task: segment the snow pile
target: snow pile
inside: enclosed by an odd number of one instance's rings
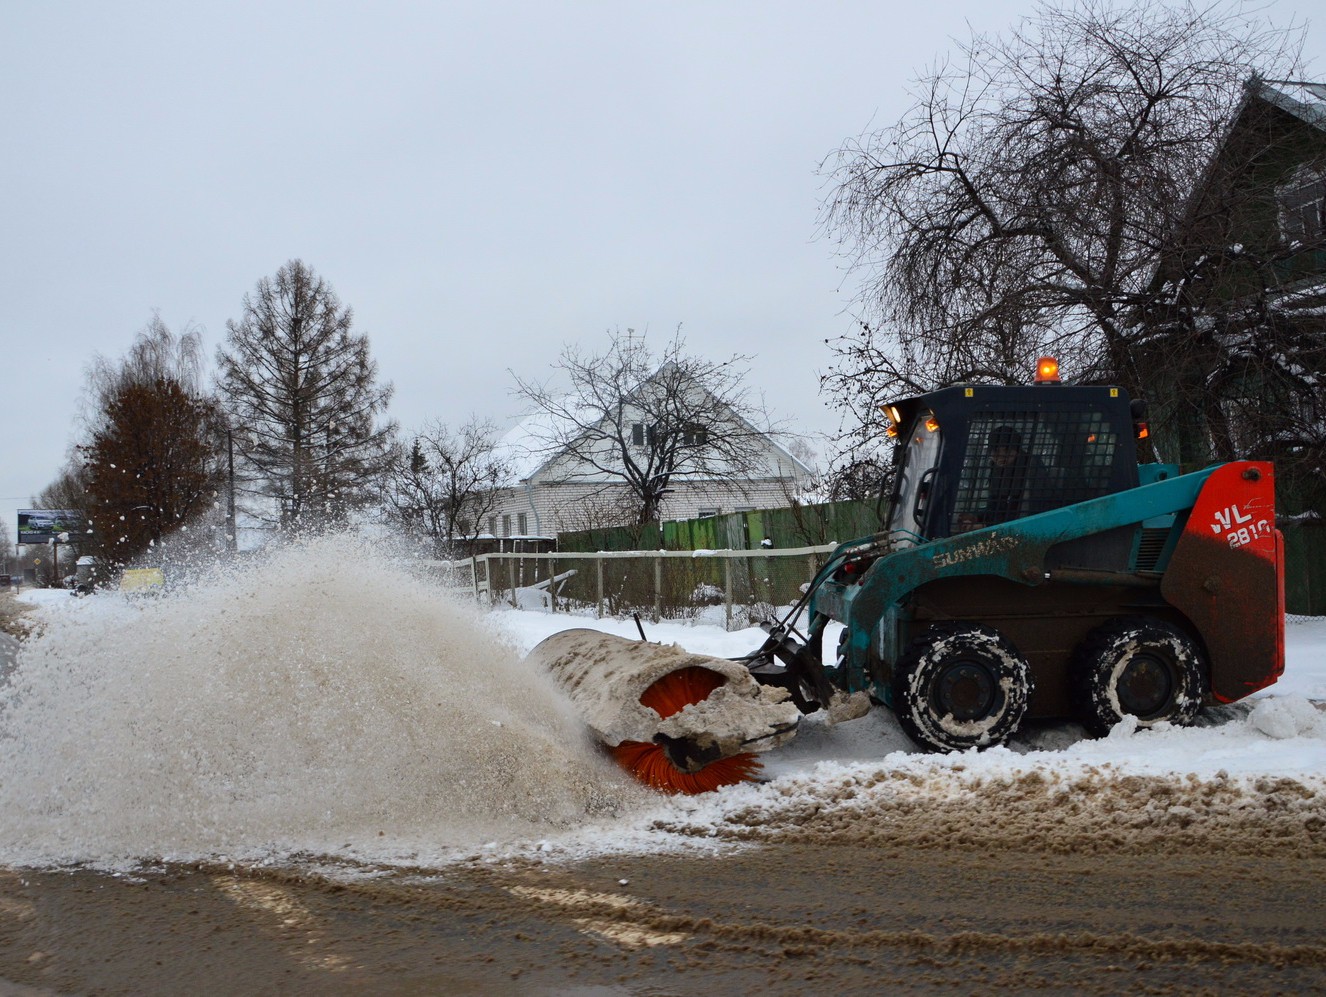
[[[1302,696],[1291,695],[1278,698],[1266,698],[1257,702],[1249,717],[1249,722],[1261,733],[1276,739],[1287,739],[1301,736],[1319,738],[1326,735],[1326,717]]]
[[[727,791],[721,804],[700,803],[694,810],[655,817],[654,828],[678,835],[732,842],[816,841],[855,845],[975,851],[1006,848],[1039,853],[1144,853],[1159,847],[1245,855],[1322,856],[1326,814],[1322,778],[1248,777],[1221,771],[1210,777],[1136,774],[1110,765],[1041,765],[1001,748],[980,759],[891,759],[886,764],[822,765],[812,773],[781,778],[764,787],[747,786]]]
[[[0,774],[0,862],[13,865],[142,858],[277,857],[307,852],[402,857],[579,826],[641,800],[642,792],[602,757],[557,689],[482,625],[482,618],[347,541],[327,539],[288,549],[242,575],[220,576],[178,595],[130,600],[107,592],[47,607],[46,633],[23,648],[18,668],[0,694],[4,759]]]

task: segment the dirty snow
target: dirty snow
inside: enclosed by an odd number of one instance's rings
[[[586,740],[563,698],[519,658],[545,636],[574,625],[635,638],[635,622],[508,609],[480,613],[390,563],[339,541],[288,552],[237,577],[220,577],[166,597],[130,600],[109,593],[76,599],[63,592],[27,592],[45,631],[23,649],[17,670],[0,692],[0,864],[129,864],[166,858],[287,862],[309,857],[350,867],[372,862],[425,868],[472,856],[575,856],[623,849],[712,848],[814,835],[862,840],[903,833],[977,848],[986,833],[1040,848],[1139,847],[1162,836],[1206,835],[1193,847],[1288,848],[1320,855],[1326,807],[1326,618],[1287,624],[1288,666],[1280,683],[1241,704],[1206,712],[1194,728],[1138,730],[1126,722],[1096,741],[1071,724],[1032,725],[1006,747],[947,756],[919,753],[884,708],[833,726],[822,713],[804,719],[797,738],[764,756],[766,780],[695,798],[664,798],[625,784]],[[763,639],[758,628],[729,633],[710,622],[645,623],[648,638],[723,658],[747,653]]]
[[[1135,721],[1120,723],[1107,738],[1090,739],[1076,723],[1032,724],[1004,747],[945,755],[921,753],[904,734],[888,710],[878,707],[859,719],[831,726],[822,712],[803,719],[800,734],[785,746],[762,755],[766,784],[730,787],[712,795],[667,801],[641,819],[583,831],[544,848],[573,854],[618,848],[661,848],[680,839],[688,847],[793,840],[800,836],[877,844],[910,843],[975,848],[1021,842],[1031,850],[1149,849],[1161,839],[1193,849],[1258,854],[1268,850],[1320,857],[1326,853],[1326,645],[1326,618],[1287,623],[1287,666],[1280,683],[1238,704],[1207,710],[1194,727],[1137,729]],[[694,652],[729,657],[747,652],[765,636],[757,628],[728,633],[717,626],[666,622],[645,626],[649,640],[677,643]],[[520,647],[530,646],[571,622],[566,616],[497,610],[492,621]],[[575,618],[575,624],[632,637],[635,622]]]
[[[659,732],[673,738],[700,738],[699,744],[718,745],[725,755],[740,752],[750,740],[769,737],[770,731],[787,729],[788,734],[774,740],[782,742],[792,735],[800,714],[785,690],[757,684],[744,665],[720,658],[687,654],[676,644],[653,645],[588,629],[572,628],[538,643],[527,655],[528,662],[553,675],[571,698],[581,719],[606,744],[616,746],[624,741],[651,742]],[[706,667],[726,677],[727,681],[700,703],[690,704],[663,721],[655,710],[640,703],[640,698],[653,683],[667,674],[695,665]]]

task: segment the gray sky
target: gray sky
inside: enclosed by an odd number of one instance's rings
[[[850,296],[829,241],[817,238],[821,161],[846,139],[902,113],[908,81],[971,28],[1001,31],[1031,6],[1006,0],[895,4],[875,2],[420,2],[8,3],[0,7],[0,116],[7,154],[0,158],[0,332],[10,361],[3,396],[8,425],[0,466],[0,523],[13,541],[16,508],[53,480],[74,437],[86,366],[96,352],[119,358],[155,312],[175,331],[200,326],[212,356],[246,293],[290,258],[301,258],[330,282],[370,339],[381,377],[397,388],[391,414],[408,430],[433,417],[457,424],[472,413],[506,423],[521,411],[508,371],[545,376],[565,342],[606,343],[606,329],[634,327],[662,339],[681,323],[690,350],[713,356],[752,353],[750,381],[795,429],[831,432],[837,423],[818,395],[818,376],[832,359],[824,340],[851,330]],[[1280,21],[1302,18],[1308,4],[1282,0],[1269,8]],[[1326,31],[1317,23],[1308,37],[1308,57],[1326,50]]]

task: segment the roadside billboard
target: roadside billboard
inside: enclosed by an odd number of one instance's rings
[[[86,534],[88,527],[82,513],[75,510],[18,510],[18,536],[17,543],[21,545],[34,545],[47,544],[51,539],[59,540],[62,534],[70,534],[70,539],[81,538]]]

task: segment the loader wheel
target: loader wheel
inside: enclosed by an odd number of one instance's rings
[[[945,751],[1000,744],[1017,729],[1025,713],[1033,689],[1028,662],[1007,639],[992,628],[971,624],[940,624],[925,632],[902,654],[895,665],[892,692],[894,708],[904,732],[924,749]]]
[[[1141,617],[1127,617],[1108,621],[1090,633],[1076,651],[1070,672],[1071,691],[1080,720],[1092,735],[1103,736],[1127,715],[1135,716],[1142,728],[1164,721],[1180,725],[1190,724],[1200,709],[1205,685],[1203,661],[1199,649],[1183,631],[1167,622]]]

